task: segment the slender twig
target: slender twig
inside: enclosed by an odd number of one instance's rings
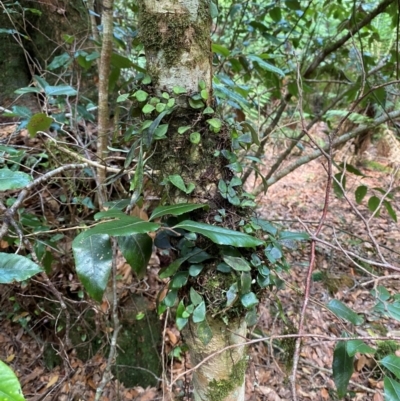
[[[113,377],[112,374],[111,369],[115,361],[114,362],[116,355],[118,334],[121,328],[118,316],[118,304],[117,281],[117,255],[118,249],[117,242],[115,238],[111,238],[112,244],[113,253],[112,264],[112,310],[113,332],[111,340],[110,348],[106,366],[103,374],[102,379],[96,391],[95,397],[95,401],[99,401],[101,397],[105,387]]]
[[[294,162],[274,175],[264,183],[260,184],[252,193],[254,195],[258,195],[287,175],[301,166],[323,155],[320,149],[317,149],[309,154],[299,158]],[[332,147],[334,148],[348,141],[348,140],[358,136],[390,120],[400,117],[400,109],[395,111],[391,112],[386,115],[376,119],[375,121],[368,125],[361,125],[351,132],[344,134],[332,142]],[[329,151],[329,145],[326,145],[320,148],[325,151]]]
[[[303,302],[301,310],[298,328],[298,334],[301,335],[304,330],[304,324],[307,307],[310,297],[310,293],[312,278],[312,274],[314,269],[316,257],[316,241],[311,239],[310,260],[306,278]],[[325,152],[317,145],[326,158],[328,163],[327,180],[326,184],[324,204],[319,223],[315,232],[315,236],[318,236],[322,229],[328,212],[330,193],[332,182],[332,145],[328,149],[329,153]],[[296,377],[297,373],[298,364],[300,356],[301,341],[301,337],[297,337],[295,344],[295,349],[293,355],[293,362],[290,380],[291,384],[291,390],[293,401],[297,401]],[[299,108],[301,119],[303,126],[302,130],[305,131],[312,141],[313,139],[305,129],[304,124],[304,119],[302,113],[303,108],[302,99],[302,84],[300,70],[298,70],[297,77],[297,82],[299,97]],[[332,133],[328,136],[330,146],[332,142]]]
[[[86,163],[82,164],[69,164],[58,168],[47,173],[36,179],[27,185],[20,193],[17,199],[12,206],[8,209],[4,211],[3,223],[0,229],[0,240],[7,233],[10,223],[11,223],[10,218],[12,218],[25,199],[28,195],[31,190],[36,187],[47,181],[54,176],[68,170],[81,169],[88,167]]]

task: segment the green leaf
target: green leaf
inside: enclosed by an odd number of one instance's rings
[[[97,301],[101,302],[104,291],[106,289],[112,265],[112,251],[109,236],[105,234],[86,237],[87,231],[80,234],[73,240],[72,247],[78,276],[83,285],[90,296]]]
[[[189,272],[190,276],[195,277],[199,275],[203,269],[204,267],[204,265],[200,264],[192,264],[189,268]]]
[[[193,312],[192,319],[194,323],[199,323],[204,321],[206,316],[206,310],[205,303],[203,300],[194,310]]]
[[[289,240],[296,241],[309,240],[310,238],[309,234],[305,232],[296,232],[286,231],[282,231],[279,235],[279,240]]]
[[[186,220],[173,227],[176,228],[181,228],[191,232],[195,232],[203,235],[208,238],[215,243],[221,245],[230,245],[236,247],[256,247],[264,244],[264,241],[244,233],[224,228],[203,223]]]
[[[174,86],[173,89],[173,93],[177,95],[182,94],[188,93],[187,92],[186,88],[185,88],[181,86]]]
[[[139,90],[135,92],[134,95],[139,102],[143,102],[146,101],[147,97],[148,97],[148,93],[142,90]]]
[[[383,203],[390,217],[397,223],[397,215],[395,211],[392,206],[391,202],[384,200]]]
[[[123,102],[125,101],[129,98],[130,94],[128,93],[124,93],[126,94],[119,95],[117,98],[116,102],[118,103],[119,102]]]
[[[192,286],[190,289],[190,299],[193,305],[196,306],[200,304],[203,300],[203,298]]]
[[[142,112],[145,114],[149,114],[155,110],[155,107],[154,106],[150,104],[146,104],[142,109]]]
[[[169,265],[165,267],[162,268],[159,272],[159,277],[162,279],[169,277],[176,273],[179,268],[181,264],[188,260],[197,254],[198,254],[202,251],[198,248],[195,248],[193,251],[183,257],[179,258],[175,260]]]
[[[240,279],[241,283],[241,287],[240,290],[241,294],[245,294],[249,293],[251,289],[252,279],[251,274],[247,272],[242,272],[241,275]]]
[[[240,271],[247,272],[251,271],[251,267],[248,262],[244,259],[240,257],[229,256],[227,255],[223,256],[223,260],[236,271]]]
[[[178,128],[178,132],[179,134],[183,134],[184,133],[190,129],[191,129],[191,126],[182,126]]]
[[[0,169],[0,191],[7,191],[7,190],[23,188],[32,182],[32,178],[28,174],[21,172],[11,170],[6,167],[2,168],[4,169]]]
[[[375,196],[371,196],[368,201],[368,208],[371,212],[375,212],[379,207],[380,203],[380,199],[379,198]],[[378,218],[379,212],[378,210],[375,214],[376,218],[377,216]]]
[[[62,95],[69,96],[76,96],[78,92],[73,88],[71,86],[65,85],[61,85],[59,86],[46,86],[44,89],[45,93],[49,96],[58,96]]]
[[[395,375],[397,379],[400,379],[400,357],[399,357],[395,355],[388,355],[378,362],[384,366],[391,372]]]
[[[340,172],[334,175],[333,183],[333,186],[334,192],[339,199],[343,198],[344,194],[344,190],[346,189],[346,176],[342,173],[344,172]]]
[[[179,289],[186,285],[188,279],[189,273],[186,271],[182,272],[179,272],[175,274],[169,285],[169,288],[172,289]]]
[[[184,192],[187,193],[187,189],[188,190],[181,176],[179,175],[172,175],[168,176],[169,181],[179,189]]]
[[[208,210],[209,206],[205,204],[198,204],[183,203],[179,204],[165,206],[160,206],[155,208],[150,217],[149,220],[153,220],[162,217],[166,215],[171,215],[176,216],[191,212],[191,211],[202,208]]]
[[[237,283],[235,283],[231,285],[226,294],[227,302],[226,306],[228,307],[232,305],[236,301],[238,294],[238,287]]]
[[[363,317],[359,315],[345,305],[340,301],[335,299],[333,299],[327,304],[327,308],[332,311],[335,315],[350,322],[355,325],[361,325],[364,321]]]
[[[4,253],[0,253],[0,284],[9,284],[15,281],[18,282],[25,280],[44,270],[38,265],[26,257],[20,255]]]
[[[30,137],[34,137],[38,131],[47,131],[53,122],[53,118],[49,117],[44,113],[37,113],[30,118],[27,127]]]
[[[384,379],[384,389],[385,401],[400,401],[400,383],[394,380],[387,376]]]
[[[3,401],[25,401],[19,381],[17,377],[11,368],[7,365],[4,362],[0,361],[0,399]]]
[[[113,67],[120,68],[128,68],[132,67],[132,61],[128,59],[128,58],[116,53],[112,53],[111,58],[111,64]]]
[[[367,192],[368,188],[367,186],[363,185],[359,186],[358,186],[355,192],[355,197],[357,204],[360,204],[364,198]]]
[[[246,57],[250,60],[251,60],[259,65],[259,67],[267,71],[274,73],[283,77],[285,76],[285,73],[280,69],[266,62],[261,58],[255,55],[249,55]]]
[[[22,87],[24,88],[20,88],[14,91],[14,93],[19,94],[36,93],[40,93],[41,91],[42,90],[36,87]]]
[[[193,132],[192,134],[191,132],[189,139],[190,137],[190,142],[196,145],[200,143],[201,139],[201,134],[198,132]]]
[[[373,354],[377,351],[375,349],[369,346],[362,341],[360,340],[351,340],[346,342],[346,350],[349,356],[353,357],[356,353],[367,354]]]
[[[207,345],[211,340],[213,336],[212,331],[209,325],[208,324],[207,320],[204,320],[196,325],[196,332],[197,336],[204,345]]]
[[[192,108],[197,109],[203,108],[205,106],[202,100],[195,100],[191,98],[189,98],[189,104]]]
[[[138,218],[124,215],[123,217],[114,220],[109,222],[101,223],[87,230],[80,234],[83,238],[87,238],[93,235],[102,234],[106,234],[110,236],[124,236],[128,235],[146,233],[155,231],[161,226],[158,224],[144,221]]]
[[[222,121],[220,119],[214,118],[210,118],[212,119],[207,120],[207,123],[212,127],[219,130],[220,129],[222,125]]]
[[[128,263],[135,272],[138,278],[140,279],[144,277],[147,270],[147,266],[151,256],[152,252],[152,247],[153,243],[152,239],[149,235],[145,234],[135,234],[130,236],[122,236],[118,237],[118,244],[122,254]]]
[[[173,307],[175,304],[177,298],[177,294],[178,290],[170,290],[165,298],[164,297],[163,303],[168,307]]]
[[[253,307],[259,303],[259,302],[256,295],[252,292],[250,292],[241,296],[241,302],[244,307],[248,309],[252,308]]]
[[[230,50],[225,47],[221,45],[214,43],[212,43],[212,52],[219,54],[225,57],[228,57],[230,54]]]
[[[354,357],[349,356],[346,350],[346,345],[344,341],[339,341],[336,345],[334,352],[333,362],[332,367],[333,372],[333,376],[337,391],[339,399],[343,399],[346,394],[349,381],[353,372],[353,363]]]

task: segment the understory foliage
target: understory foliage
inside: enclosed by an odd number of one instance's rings
[[[117,258],[124,257],[139,284],[146,275],[148,263],[155,250],[164,261],[157,275],[164,285],[157,297],[157,314],[164,315],[170,308],[178,330],[194,323],[205,345],[212,337],[208,319],[218,316],[228,325],[231,319],[243,318],[249,326],[257,325],[257,305],[286,285],[280,275],[291,270],[288,254],[310,245],[310,280],[319,281],[323,275],[312,271],[318,232],[292,230],[258,215],[257,197],[282,178],[319,156],[327,166],[325,210],[329,208],[331,196],[349,203],[354,214],[363,222],[372,253],[367,255],[344,244],[334,245],[349,258],[359,274],[380,278],[400,267],[387,261],[368,223],[381,214],[397,224],[396,182],[400,159],[397,121],[399,117],[399,5],[395,0],[319,2],[290,0],[275,2],[234,2],[223,0],[208,7],[212,20],[212,99],[203,81],[193,93],[176,84],[172,92],[156,90],[157,72],[148,70],[143,56],[144,42],[137,29],[139,8],[134,2],[118,1],[114,6],[113,45],[108,86],[109,134],[105,158],[96,158],[97,96],[86,90],[85,80],[96,76],[102,44],[103,27],[92,20],[93,33],[82,43],[72,31],[66,32],[45,63],[34,68],[30,86],[12,88],[19,97],[9,104],[0,104],[2,121],[19,121],[11,135],[0,137],[0,221],[0,283],[16,288],[31,289],[43,298],[24,325],[29,332],[47,307],[56,318],[49,323],[51,332],[59,337],[67,350],[73,347],[70,337],[75,302],[105,313],[102,324],[114,327],[115,338],[118,332]],[[346,397],[356,358],[363,354],[375,359],[377,379],[383,380],[386,400],[400,400],[400,358],[393,340],[387,339],[389,327],[378,333],[368,328],[368,337],[357,339],[355,328],[368,325],[363,313],[400,322],[400,295],[379,280],[370,287],[376,302],[372,311],[355,311],[333,296],[324,306],[345,323],[335,343],[332,370],[338,399]],[[19,3],[3,2],[3,12],[16,21],[14,28],[0,29],[0,37],[14,37],[27,53],[29,35],[20,21],[34,15],[40,19],[43,9],[22,7]],[[0,390],[8,400],[23,400],[20,386],[10,368],[0,360]],[[391,186],[368,187],[362,181],[373,162],[393,177]],[[287,334],[307,334],[307,322],[302,326],[301,317],[289,318],[276,301]],[[283,339],[294,385],[297,365],[295,339]],[[158,153],[161,146],[188,159],[186,169],[177,170],[172,158]],[[62,269],[80,281],[67,291],[56,280]],[[190,121],[177,114],[183,98],[188,98]],[[268,171],[264,167],[265,155],[275,149],[279,151]],[[39,100],[40,112],[28,106],[23,100],[32,96]],[[106,176],[100,201],[98,169],[105,171]],[[357,187],[346,188],[350,176],[361,180]],[[46,290],[36,288],[31,277],[48,286]],[[173,46],[177,39],[173,36],[159,46]],[[359,212],[360,206],[367,206],[368,217]],[[48,297],[57,302],[57,308],[44,301]],[[368,153],[372,147],[376,160],[368,160]],[[99,17],[94,10],[88,10],[88,15]],[[309,295],[306,289],[304,295],[306,308]],[[10,317],[0,311],[0,320]],[[179,58],[179,50],[169,56]],[[327,215],[321,212],[321,225]],[[315,127],[323,127],[316,136]]]

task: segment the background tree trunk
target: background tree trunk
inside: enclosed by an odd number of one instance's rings
[[[0,106],[9,108],[16,97],[14,91],[29,84],[33,74],[39,75],[52,84],[57,84],[59,77],[58,70],[51,73],[47,72],[47,67],[54,57],[67,51],[73,57],[76,51],[83,49],[88,50],[94,46],[88,40],[91,31],[88,12],[82,0],[45,0],[40,2],[34,1],[23,1],[9,5],[2,3],[0,17],[0,26],[7,31],[0,32],[0,65],[2,72],[0,76]],[[63,73],[63,79],[74,86],[79,82],[80,89],[94,87],[95,83],[89,79],[80,82],[81,69],[75,62],[69,66],[67,74]],[[32,103],[28,96],[23,96],[18,105],[24,104],[30,107]],[[65,35],[69,35],[73,40],[68,44]]]

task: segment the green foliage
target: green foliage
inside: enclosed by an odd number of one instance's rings
[[[4,284],[8,284],[25,280],[44,270],[41,267],[26,257],[20,255],[12,254],[0,253],[0,283]]]
[[[22,393],[21,387],[19,381],[14,373],[4,362],[0,361],[0,389],[1,399],[5,401],[24,401],[25,399]]]

